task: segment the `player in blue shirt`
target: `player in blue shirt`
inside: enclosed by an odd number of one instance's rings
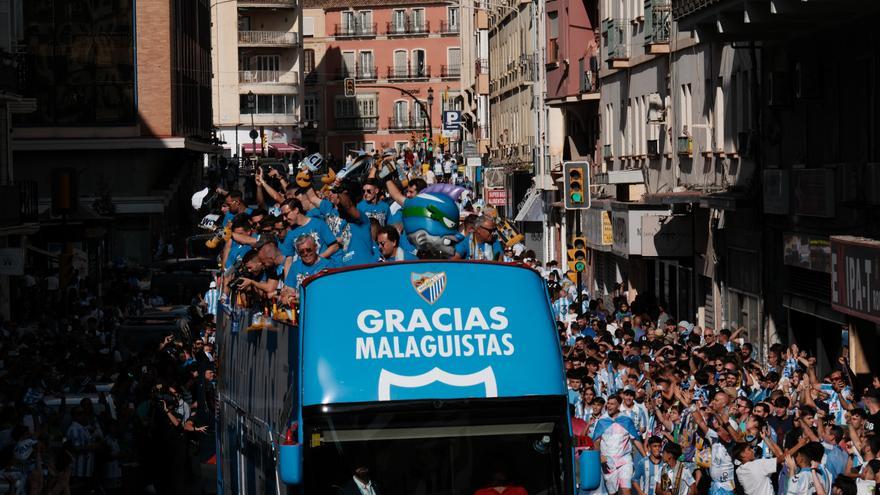
[[[342,258],[342,265],[348,266],[378,262],[378,258],[374,255],[370,218],[357,207],[352,198],[352,194],[356,195],[357,191],[351,191],[358,185],[352,184],[345,184],[337,187],[338,207],[341,217],[348,222],[351,232],[351,238]]]
[[[284,280],[284,286],[294,289],[299,288],[304,279],[325,269],[333,268],[336,266],[334,262],[320,257],[317,252],[317,245],[313,237],[308,234],[303,234],[298,237],[294,241],[296,252],[298,256],[296,260],[291,262]]]
[[[295,239],[304,234],[311,235],[315,240],[318,250],[318,254],[321,258],[330,259],[339,249],[339,243],[325,222],[307,216],[301,203],[295,199],[289,199],[283,204],[281,209],[285,219],[291,227],[285,236],[281,246],[281,252],[286,256],[292,256],[296,254],[294,243]]]
[[[369,218],[373,218],[378,221],[380,226],[385,226],[391,214],[389,205],[380,199],[381,186],[378,180],[370,178],[366,180],[363,186],[363,198],[357,205],[358,210]]]
[[[236,242],[235,237],[245,236],[250,239],[254,239],[254,244],[259,236],[254,237],[252,234],[252,227],[250,219],[246,214],[240,214],[233,219],[231,227],[234,237],[224,246],[223,263],[224,270],[228,270],[246,254],[252,247],[247,243]]]

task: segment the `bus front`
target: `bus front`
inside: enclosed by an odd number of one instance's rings
[[[302,446],[302,487],[306,493],[336,493],[354,482],[372,483],[376,493],[441,494],[470,494],[489,486],[519,486],[529,493],[564,494],[573,493],[571,432],[560,349],[543,281],[537,273],[525,267],[488,263],[432,261],[369,266],[331,273],[308,281],[302,291],[302,358],[298,438]]]

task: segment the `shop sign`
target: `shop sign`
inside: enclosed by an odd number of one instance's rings
[[[799,233],[786,232],[782,235],[784,244],[783,249],[783,261],[785,265],[798,267],[820,272],[831,273],[831,251],[830,242],[827,237],[817,236]]]
[[[833,309],[860,318],[880,324],[880,241],[848,236],[832,236],[830,249],[831,289],[831,304]]]
[[[507,192],[505,188],[486,188],[486,202],[491,205],[500,206],[505,206],[507,203]]]
[[[585,229],[587,241],[591,246],[611,246],[613,243],[613,234],[611,217],[611,213],[605,210],[589,209],[585,211]]]

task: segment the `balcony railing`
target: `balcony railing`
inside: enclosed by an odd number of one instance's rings
[[[378,78],[378,68],[374,66],[362,66],[358,63],[354,68],[348,67],[340,68],[337,74],[337,79],[353,78],[359,80],[366,80],[364,81],[375,80]]]
[[[390,117],[388,120],[388,129],[393,130],[421,130],[426,128],[427,124],[427,120],[423,118],[419,118],[408,116],[404,116],[400,117]]]
[[[390,80],[411,80],[428,79],[431,75],[431,70],[429,65],[422,66],[388,66],[387,77]]]
[[[461,69],[460,65],[449,66],[447,65],[441,65],[441,78],[448,79],[459,78],[461,75]]]
[[[292,8],[296,6],[296,0],[238,0],[238,5],[242,7],[260,7],[283,8],[285,7]]]
[[[378,127],[378,117],[337,117],[335,120],[337,130],[376,130]]]
[[[427,35],[430,31],[430,25],[429,21],[423,20],[418,20],[408,19],[405,21],[392,21],[387,23],[386,28],[386,34],[389,36],[425,35]]]
[[[239,31],[239,44],[246,45],[281,46],[291,46],[297,44],[297,33],[293,32],[275,31]]]
[[[297,84],[298,80],[298,73],[293,71],[257,70],[243,70],[239,72],[239,84]]]
[[[448,21],[441,21],[440,26],[440,33],[449,35],[458,34],[460,30],[460,25],[456,22],[451,23]]]
[[[480,58],[475,61],[475,73],[478,75],[485,74],[489,74],[489,60],[484,58]]]
[[[668,43],[670,38],[670,31],[672,12],[672,5],[670,0],[645,0],[645,26],[644,35],[646,44],[655,44]]]
[[[334,35],[336,37],[374,37],[377,33],[377,24],[375,23],[370,24],[362,23],[356,23],[352,24],[335,24]]]

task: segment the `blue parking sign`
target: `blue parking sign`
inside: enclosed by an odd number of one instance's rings
[[[442,124],[444,130],[458,130],[460,126],[461,120],[461,111],[444,111],[442,115],[443,122]]]

